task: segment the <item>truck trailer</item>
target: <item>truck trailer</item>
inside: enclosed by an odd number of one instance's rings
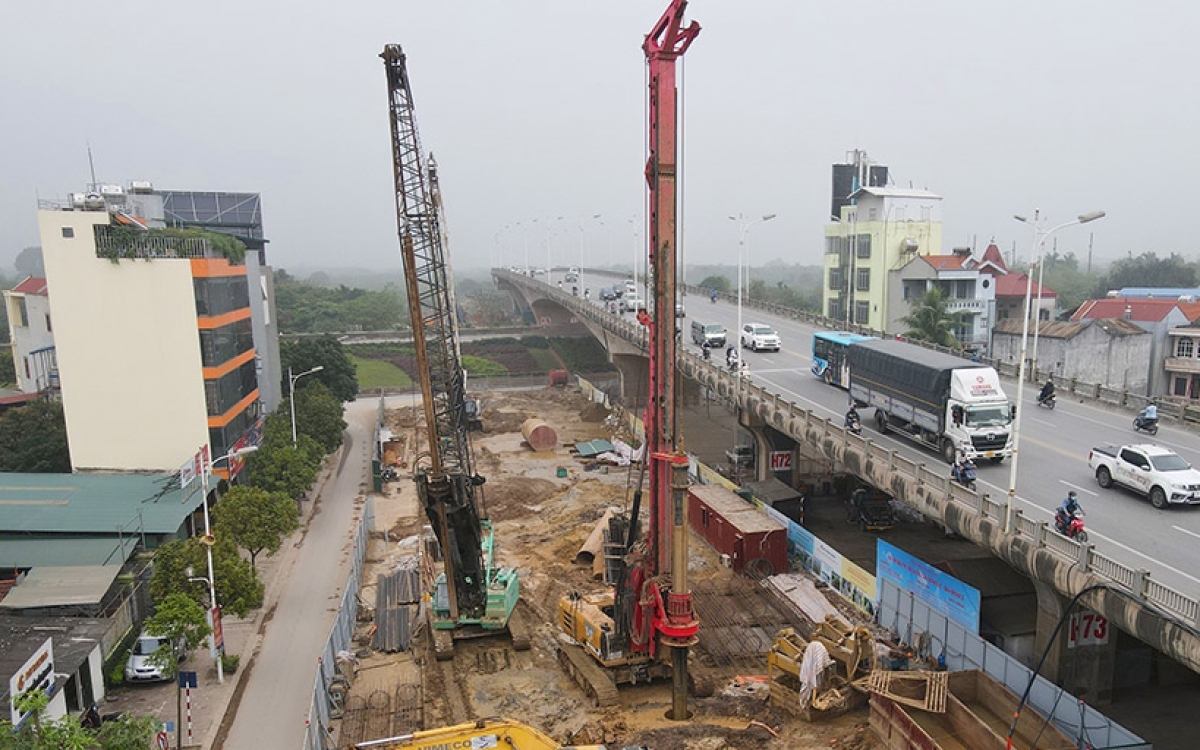
[[[986,458],[998,463],[1012,454],[1011,427],[1013,409],[993,368],[948,354],[896,340],[869,340],[851,344],[848,349],[850,395],[859,407],[873,406],[876,425],[881,432],[893,431],[938,451],[949,464],[958,456],[975,460]]]

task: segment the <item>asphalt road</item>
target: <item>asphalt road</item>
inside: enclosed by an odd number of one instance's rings
[[[316,662],[328,637],[349,572],[355,502],[369,480],[370,448],[378,402],[370,399],[347,403],[344,416],[348,424],[343,455],[334,475],[326,484],[290,571],[286,571],[280,580],[284,587],[264,635],[237,709],[236,717],[222,746],[229,748],[302,748],[306,721],[316,674]]]
[[[1136,569],[1149,570],[1153,578],[1191,597],[1200,597],[1200,507],[1181,506],[1158,512],[1143,498],[1122,489],[1101,490],[1088,466],[1088,452],[1093,445],[1154,442],[1173,449],[1192,464],[1200,464],[1200,442],[1195,434],[1163,422],[1156,437],[1133,432],[1131,415],[1060,393],[1055,411],[1043,409],[1034,404],[1039,384],[1027,385],[1020,403],[1026,410],[1021,419],[1015,502],[1026,516],[1036,521],[1047,520],[1070,489],[1079,491],[1090,539],[1098,551]],[[811,375],[811,337],[817,328],[743,307],[742,323],[759,322],[774,326],[784,346],[779,353],[743,351],[753,381],[817,413],[840,421],[848,407],[848,394],[819,381]],[[687,316],[679,320],[685,349],[697,354],[700,348],[691,343],[689,328],[692,320],[723,324],[736,342],[737,305],[690,295],[684,298]],[[936,454],[900,438],[876,433],[871,409],[862,409],[865,429],[879,442],[892,445],[901,455],[936,466],[943,462]],[[1011,462],[995,465],[985,462],[979,466],[979,488],[998,499],[1010,489]],[[581,279],[580,291],[588,287],[592,303],[598,304],[598,289],[621,282],[618,278],[592,275]],[[1010,399],[1015,399],[1016,383],[1004,383]],[[724,351],[713,351],[713,362],[723,363]],[[552,284],[562,277],[557,272],[550,277]]]

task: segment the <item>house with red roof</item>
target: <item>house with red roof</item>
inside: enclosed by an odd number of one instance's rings
[[[994,318],[994,281],[991,275],[980,272],[978,263],[967,248],[962,248],[949,255],[916,255],[898,269],[889,272],[886,331],[903,332],[908,327],[900,320],[911,313],[913,305],[918,302],[932,289],[939,289],[947,300],[947,311],[959,314],[962,322],[953,332],[964,347],[987,352],[990,342],[990,325]]]
[[[1152,335],[1152,342],[1149,354],[1147,386],[1143,396],[1169,396],[1178,385],[1176,381],[1182,376],[1185,394],[1190,385],[1190,374],[1185,367],[1168,375],[1166,360],[1172,358],[1177,360],[1175,346],[1183,347],[1182,340],[1192,341],[1191,336],[1182,333],[1172,337],[1172,329],[1189,327],[1193,321],[1200,317],[1200,302],[1190,302],[1171,299],[1110,297],[1085,301],[1072,316],[1073,321],[1116,318],[1131,322]],[[1176,361],[1176,365],[1188,364]],[[1200,375],[1200,367],[1195,370]]]
[[[1031,301],[1031,319],[1048,321],[1054,318],[1057,307],[1057,294],[1053,289],[1039,284],[1036,276],[1032,279],[1026,273],[1014,273],[1009,270],[997,245],[993,242],[989,244],[978,264],[980,272],[991,275],[994,280],[995,322],[1010,319],[1019,321],[1024,320],[1024,306],[1027,292]]]
[[[47,282],[45,278],[29,276],[25,278],[12,289],[2,291],[9,322],[9,338],[11,342],[16,380],[21,393],[34,394],[49,391],[58,387],[58,369],[55,352]]]

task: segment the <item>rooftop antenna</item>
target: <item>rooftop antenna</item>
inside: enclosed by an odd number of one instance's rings
[[[90,191],[94,191],[97,190],[97,183],[94,166],[92,151],[90,146],[90,142],[88,142],[87,147],[89,166],[91,177]]]

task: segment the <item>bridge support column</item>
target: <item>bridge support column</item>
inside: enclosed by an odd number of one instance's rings
[[[645,408],[648,391],[648,359],[641,355],[620,354],[614,352],[611,356],[611,361],[618,371],[621,379],[621,392],[622,398],[627,408],[640,414]]]
[[[1074,695],[1084,697],[1090,705],[1103,705],[1111,702],[1115,677],[1117,633],[1105,618],[1078,605],[1067,614],[1066,609],[1069,599],[1065,598],[1051,585],[1032,578],[1038,602],[1036,641],[1034,667],[1059,621],[1065,618],[1054,641],[1050,646],[1040,674]]]

